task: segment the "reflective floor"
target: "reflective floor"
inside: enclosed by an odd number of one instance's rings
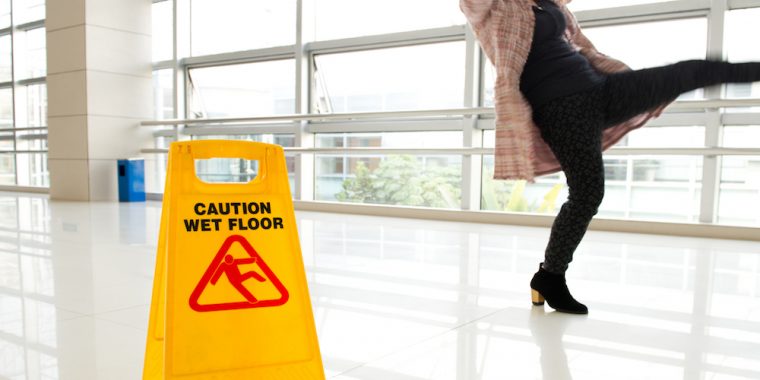
[[[528,284],[541,258],[549,229],[296,212],[326,374],[331,379],[452,379],[467,380],[490,379],[760,379],[760,243],[588,231],[576,255],[567,279],[573,294],[591,310],[587,316],[570,315],[531,305]],[[160,203],[134,204],[53,202],[42,196],[0,193],[0,379],[140,379],[160,212]]]

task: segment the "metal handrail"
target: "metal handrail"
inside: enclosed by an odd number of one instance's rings
[[[48,153],[48,150],[0,150],[0,154],[37,154]]]
[[[370,119],[379,119],[407,117],[452,116],[457,116],[483,114],[493,114],[493,108],[458,108],[456,109],[422,110],[408,111],[380,112],[342,113],[320,114],[300,114],[254,117],[219,118],[207,119],[180,119],[145,121],[141,122],[141,126],[195,125],[198,124],[213,124],[255,122],[292,121],[325,120],[347,120]]]
[[[290,121],[337,120],[361,120],[444,116],[494,115],[494,108],[488,107],[480,107],[478,108],[461,108],[426,110],[377,112],[342,113],[320,114],[299,114],[253,117],[212,118],[200,119],[175,119],[142,121],[141,126],[159,126],[213,124],[226,124],[260,122]],[[743,107],[760,107],[760,99],[721,99],[717,100],[677,101],[669,106],[667,110],[684,110]]]
[[[494,155],[494,148],[367,148],[363,147],[355,148],[312,148],[284,147],[285,155],[294,155],[307,153],[320,154],[351,154],[355,155],[378,154],[402,154],[425,155]],[[755,156],[760,155],[760,148],[643,148],[617,147],[606,150],[604,154],[613,155],[647,155],[704,156]],[[168,153],[168,149],[157,148],[141,149],[141,153],[152,154],[163,154]]]

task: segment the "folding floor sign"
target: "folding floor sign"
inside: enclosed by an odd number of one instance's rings
[[[143,375],[144,380],[161,379],[325,379],[299,243],[283,151],[279,145],[239,141],[203,140],[173,143],[170,148],[160,228]],[[195,161],[211,158],[236,158],[258,161],[257,177],[246,183],[206,183],[196,176]]]

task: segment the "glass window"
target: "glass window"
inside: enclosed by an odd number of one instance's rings
[[[431,207],[438,208],[459,208],[461,200],[461,156],[387,154],[359,154],[316,154],[315,171],[315,200]],[[400,133],[366,133],[318,134],[317,147],[381,147],[385,148],[462,147],[462,132],[402,132]]]
[[[564,176],[558,173],[536,178],[536,183],[530,184],[526,181],[500,180],[494,180],[494,155],[484,155],[482,169],[481,210],[513,212],[524,212],[554,214],[559,211],[559,208],[564,200],[560,198],[560,193],[565,187]]]
[[[145,156],[145,189],[147,193],[163,193],[167,171],[166,173],[168,158],[168,154],[151,154]]]
[[[46,85],[40,84],[19,87],[16,92],[16,107],[17,127],[21,128],[34,127],[44,127],[47,123],[47,108]],[[49,175],[47,165],[47,153],[18,153],[16,157],[17,184],[21,186],[44,187],[49,186]],[[47,150],[47,129],[35,129],[33,130],[16,130],[16,149],[22,151],[42,151]]]
[[[718,202],[718,223],[740,225],[760,225],[760,213],[758,209],[760,202],[760,156],[723,156],[721,159],[722,163],[720,191]],[[760,126],[724,126],[723,131],[722,146],[734,148],[756,148],[760,137]]]
[[[757,226],[760,222],[760,156],[722,156],[722,165],[720,189],[718,204],[718,223],[725,224]]]
[[[596,9],[609,8],[625,6],[645,4],[666,2],[674,0],[584,0],[580,1],[574,1],[568,4],[568,8],[575,12],[576,11]]]
[[[701,168],[701,163],[694,160],[698,157],[693,157],[686,158],[674,156],[651,157],[639,156],[632,156],[633,166],[633,170],[632,177],[634,182],[640,182],[654,185],[653,182],[684,182],[701,182],[702,173]]]
[[[0,83],[5,82],[10,82],[12,79],[12,69],[11,62],[12,64],[11,49],[11,35],[4,35],[0,37]]]
[[[723,127],[722,147],[739,148],[757,148],[760,141],[760,125],[754,126],[727,126]]]
[[[14,47],[16,54],[15,58],[16,70],[16,79],[25,79],[38,77],[42,77],[46,75],[46,36],[45,28],[37,28],[25,32],[21,31],[15,33]]]
[[[163,1],[152,4],[152,57],[153,61],[162,61],[172,59],[173,51],[173,1]]]
[[[13,0],[13,7],[14,23],[18,25],[30,22],[41,20],[45,18],[45,0]]]
[[[727,56],[730,61],[742,62],[749,61],[760,61],[760,50],[753,48],[757,43],[755,36],[760,34],[760,23],[757,22],[760,20],[760,8],[751,8],[749,9],[733,10],[728,12],[726,16],[725,29],[725,48],[727,52]]]
[[[624,62],[633,69],[652,67],[689,59],[702,59],[706,58],[707,36],[707,18],[695,18],[693,19],[671,20],[641,23],[590,28],[583,28],[584,33],[594,44],[599,51]]]
[[[462,132],[452,131],[446,131],[444,132],[384,132],[362,133],[322,133],[317,135],[316,142],[316,146],[320,148],[365,147],[402,148],[412,149],[421,148],[461,148],[463,140],[462,136]]]
[[[16,127],[19,128],[47,126],[47,97],[45,84],[34,84],[36,85],[22,86],[18,87],[16,93]]]
[[[13,131],[0,131],[0,151],[10,151],[14,150],[14,139],[15,139]]]
[[[15,155],[13,154],[0,153],[0,185],[16,185],[15,172]]]
[[[316,73],[316,82],[315,111],[319,113],[410,110],[421,109],[454,108],[463,107],[464,77],[464,42],[452,42],[346,53],[317,55],[315,59]]]
[[[20,153],[16,155],[16,166],[18,178],[17,180],[19,186],[41,187],[49,187],[49,174],[47,166],[47,153]]]
[[[692,221],[698,219],[702,171],[702,157],[666,156],[608,156],[604,160],[606,185],[605,196],[598,215],[611,218],[637,218],[653,220]],[[529,184],[525,181],[511,181],[493,180],[494,160],[492,155],[485,155],[483,162],[483,167],[481,209],[486,210],[556,214],[567,199],[568,192],[563,171],[537,178],[535,184]],[[493,147],[494,131],[484,131],[484,147]]]
[[[278,46],[295,44],[296,22],[296,0],[262,1],[240,0],[192,0],[191,6],[192,54],[194,56]]]
[[[449,26],[465,24],[466,20],[459,7],[458,0],[417,0],[413,1],[401,0],[371,1],[343,0],[315,0],[314,10],[315,18],[315,40],[326,40],[362,36]]]
[[[10,84],[4,88],[0,88],[0,150],[7,153],[0,153],[0,184],[41,187],[48,186],[47,151],[47,105],[46,86],[43,82],[34,84],[15,85],[15,90]],[[46,31],[44,27],[28,28],[37,24],[33,24],[14,29],[13,33],[0,36],[0,83],[26,79],[41,78],[46,75]],[[0,0],[0,29],[44,20],[45,14],[45,0]],[[11,16],[11,4],[14,9]],[[31,154],[27,151],[39,151]]]
[[[174,103],[173,80],[173,69],[165,69],[153,71],[153,88],[154,110],[154,117],[159,120],[166,119],[170,119],[174,117]]]
[[[0,88],[0,129],[6,129],[13,128],[13,96],[11,88]]]
[[[11,17],[10,10],[10,0],[0,0],[0,29],[9,27],[11,24],[10,15]]]
[[[664,148],[669,147],[680,148],[703,147],[705,128],[702,126],[680,127],[657,127],[647,126],[635,130],[629,133],[614,146],[617,147],[656,148]]]
[[[20,130],[16,131],[16,150],[27,151],[25,150],[36,151],[47,150],[47,129],[33,129],[31,130]]]
[[[293,114],[295,110],[295,60],[279,60],[273,61],[191,69],[189,73],[192,90],[192,98],[188,108],[191,118],[206,118],[286,114]]]
[[[760,17],[760,8],[753,8],[751,9],[734,10],[727,13],[725,25],[725,48],[727,52],[728,60],[732,62],[739,62],[760,61],[760,50],[756,49],[757,42],[756,35],[760,35],[760,25],[757,21]],[[726,87],[726,98],[760,98],[760,82],[753,83],[729,83]],[[728,108],[726,112],[745,112],[760,111],[760,107],[745,107],[741,108]]]
[[[555,213],[559,211],[559,207],[564,200],[559,199],[560,192],[565,186],[565,179],[561,172],[536,178],[536,183],[530,184],[525,181],[516,181],[494,180],[494,155],[484,155],[482,166],[481,199],[481,210],[516,212]],[[483,147],[492,149],[495,145],[495,130],[488,130],[483,132]]]
[[[211,158],[209,159],[196,159],[195,164],[196,176],[204,182],[215,183],[246,183],[251,181],[258,176],[259,169],[258,160],[250,160],[235,158]]]

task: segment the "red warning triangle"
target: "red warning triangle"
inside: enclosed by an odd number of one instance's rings
[[[233,235],[227,238],[212,261],[192,293],[189,300],[190,307],[194,310],[200,312],[279,306],[285,304],[289,297],[288,291],[256,251],[243,236]],[[228,303],[200,304],[199,299],[209,283],[215,284],[222,275],[226,275],[231,284],[240,292],[242,301],[237,300]],[[249,277],[261,282],[269,280],[281,296],[276,299],[259,300],[241,283]],[[227,253],[236,241],[251,258],[243,259],[235,259]],[[252,272],[241,274],[237,265],[256,263],[265,276]]]

